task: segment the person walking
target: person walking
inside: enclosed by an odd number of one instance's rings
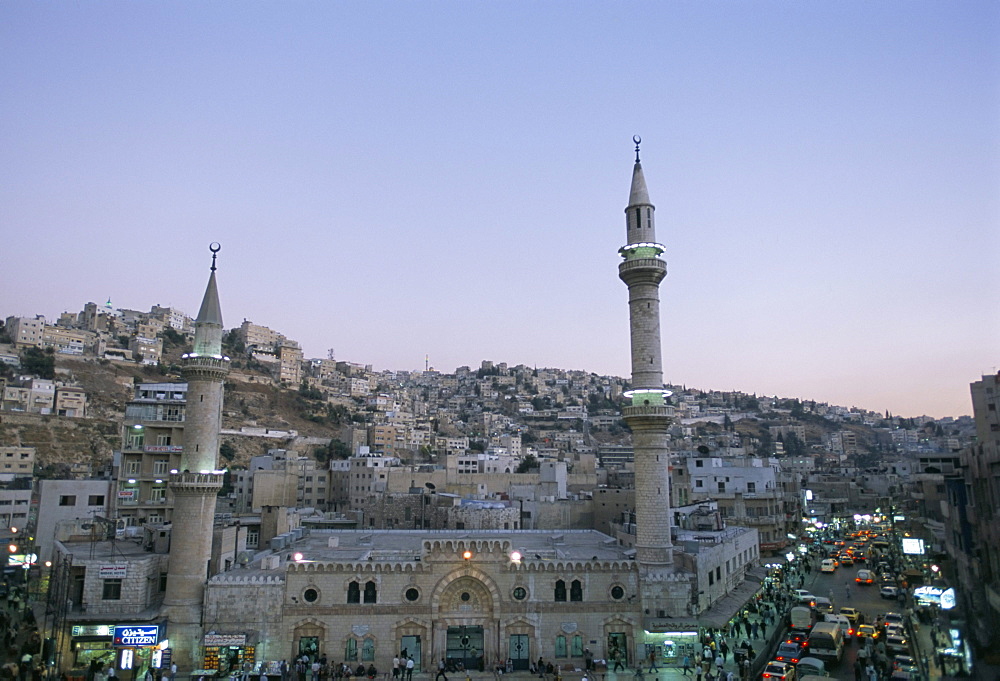
[[[648,657],[649,665],[648,673],[652,674],[653,673],[659,671],[656,665],[656,657],[655,648],[650,650]]]
[[[718,671],[720,676],[724,665],[724,660],[721,653],[716,655],[715,661],[715,665]]]
[[[690,673],[691,669],[691,656],[688,654],[684,654],[682,662],[682,673],[686,676]]]
[[[400,659],[398,655],[395,655],[392,661],[392,678],[394,681],[398,679],[400,671]]]
[[[412,681],[413,673],[415,667],[415,663],[411,654],[406,660],[406,681]]]
[[[753,637],[755,639],[759,638],[759,625],[756,620],[752,622],[751,628]]]
[[[440,678],[444,678],[444,681],[448,681],[447,677],[445,673],[445,659],[442,657],[439,661],[438,665],[438,669],[437,673],[435,677],[435,681],[436,681]]]

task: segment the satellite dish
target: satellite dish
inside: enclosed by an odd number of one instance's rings
[[[250,563],[253,557],[251,553],[247,551],[242,551],[237,555],[236,560],[239,565],[244,566]]]

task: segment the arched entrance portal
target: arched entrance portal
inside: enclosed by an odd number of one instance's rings
[[[436,610],[434,638],[434,648],[438,657],[443,657],[454,663],[460,662],[469,670],[485,669],[489,661],[498,657],[498,623],[494,617],[496,599],[490,584],[485,583],[486,577],[467,572],[443,583],[435,598]]]

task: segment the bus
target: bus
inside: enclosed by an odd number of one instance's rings
[[[820,622],[815,624],[809,634],[808,643],[809,654],[816,657],[830,659],[837,661],[842,659],[844,646],[844,635],[839,624],[835,622]]]

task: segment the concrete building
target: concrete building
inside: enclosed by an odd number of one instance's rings
[[[95,521],[95,517],[108,518],[109,514],[111,491],[111,480],[63,480],[45,479],[38,482],[39,505],[36,526],[36,537],[40,562],[52,560],[54,554],[56,541],[67,541],[78,534],[76,528]],[[72,527],[63,532],[57,530],[60,524],[69,523]]]
[[[87,394],[85,390],[80,387],[57,385],[55,393],[54,405],[55,413],[59,416],[78,418],[82,418],[86,417]]]
[[[39,315],[33,318],[12,316],[5,319],[5,330],[16,348],[36,347],[41,345],[46,321],[44,317]]]
[[[33,447],[9,446],[0,446],[0,482],[9,482],[17,478],[26,478],[30,480],[34,473],[35,456],[37,450]]]
[[[123,519],[128,527],[171,522],[175,499],[166,481],[172,471],[180,470],[182,458],[188,383],[143,383],[135,386],[133,398],[126,406],[122,435],[122,448],[115,478],[115,493],[112,506],[115,517]]]

